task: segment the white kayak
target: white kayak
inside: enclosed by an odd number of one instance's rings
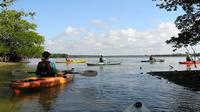
[[[157,59],[153,60],[143,60],[140,62],[164,62],[166,60],[162,59]]]
[[[110,62],[112,61],[106,63],[106,62],[90,63],[87,63],[88,66],[98,66],[111,65],[120,65],[122,63],[120,62]]]
[[[134,103],[128,106],[123,112],[151,112],[147,107],[140,102],[135,102],[137,103]]]

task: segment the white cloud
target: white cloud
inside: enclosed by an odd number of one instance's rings
[[[84,28],[77,28],[70,26],[68,26],[65,30],[64,34],[67,35],[76,36],[86,32],[88,31]]]
[[[91,20],[89,23],[99,28],[107,29],[108,27],[109,26],[105,23],[103,23],[105,22],[100,19],[95,19],[97,20]]]
[[[107,32],[100,34],[98,34],[94,32],[88,32],[86,33],[84,31],[80,30],[75,30],[72,28],[74,30],[71,30],[71,34],[79,34],[84,33],[84,37],[77,40],[72,40],[70,41],[63,38],[58,38],[58,37],[51,40],[47,40],[46,43],[46,49],[50,51],[50,52],[59,53],[80,54],[98,54],[111,55],[115,55],[142,54],[155,54],[172,53],[172,49],[170,45],[166,45],[165,41],[169,39],[170,39],[171,36],[176,36],[178,32],[178,31],[173,23],[161,23],[157,28],[145,31],[137,31],[136,29],[132,28],[116,30],[110,30]],[[69,28],[68,26],[68,31],[70,31],[70,26]],[[72,33],[78,31],[79,31],[79,33]],[[80,28],[75,28],[78,29]]]

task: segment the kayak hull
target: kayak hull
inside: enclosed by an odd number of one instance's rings
[[[200,64],[200,61],[182,61],[184,62],[179,62],[179,64]]]
[[[140,62],[164,62],[166,60],[162,59],[158,59],[154,60],[143,60]]]
[[[120,65],[122,63],[120,62],[110,62],[106,63],[87,63],[87,66],[99,66],[112,65]]]
[[[29,91],[38,89],[47,88],[51,87],[56,86],[67,83],[73,80],[74,75],[72,74],[65,74],[64,76],[52,77],[44,77],[40,78],[36,77],[27,78],[22,80],[12,81],[9,85],[9,86],[13,91],[15,94],[19,94],[26,91]]]
[[[167,76],[171,75],[172,76],[176,76],[181,75],[179,76],[184,76],[184,75],[188,77],[192,75],[194,76],[197,75],[195,76],[200,76],[200,70],[182,70],[178,71],[176,70],[174,71],[155,71],[147,72],[147,74],[155,75],[162,76]]]

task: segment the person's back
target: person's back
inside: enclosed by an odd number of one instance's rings
[[[37,67],[36,74],[43,77],[47,77],[51,75],[51,69],[50,62],[45,60],[44,60],[40,62],[39,62]]]
[[[41,62],[39,62],[37,67],[36,74],[42,77],[54,77],[56,75],[57,71],[54,63],[50,62],[48,59],[49,59],[50,53],[46,52],[45,51],[42,55],[43,58]]]
[[[188,57],[187,55],[186,60],[187,61],[192,61],[189,55]]]
[[[187,57],[186,55],[186,61],[192,61],[190,54],[186,52]]]

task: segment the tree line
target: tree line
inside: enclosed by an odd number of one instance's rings
[[[28,13],[23,11],[13,10],[9,9],[9,6],[13,5],[15,1],[16,0],[1,0],[0,3],[0,61],[7,61],[18,62],[22,61],[27,58],[35,57],[40,56],[44,49],[43,45],[44,43],[44,37],[36,32],[37,25],[24,19],[25,18],[30,17],[28,18],[33,18],[35,14],[35,12],[28,12]]]

